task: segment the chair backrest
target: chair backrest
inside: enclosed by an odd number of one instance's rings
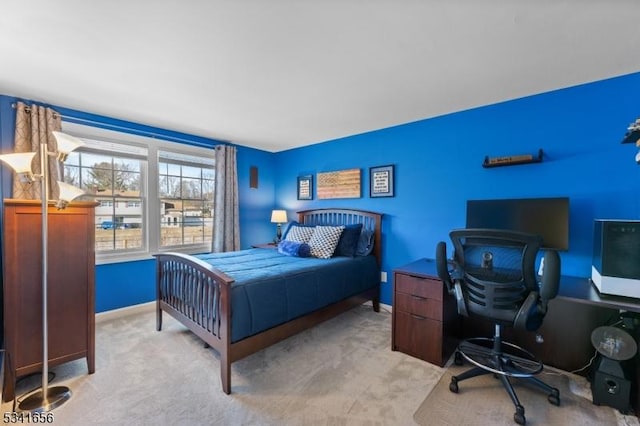
[[[451,231],[450,236],[455,248],[454,263],[457,270],[455,279],[459,283],[468,314],[480,316],[504,325],[513,325],[531,291],[538,292],[539,288],[535,268],[536,257],[542,241],[540,237],[536,235],[513,231],[486,229],[461,229]]]

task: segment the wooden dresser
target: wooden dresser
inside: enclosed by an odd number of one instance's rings
[[[48,209],[48,309],[49,365],[53,366],[77,359],[86,358],[89,374],[95,371],[95,286],[94,282],[95,258],[94,251],[95,227],[94,212],[95,202],[77,202],[69,204],[65,210],[58,210],[51,204]],[[3,288],[5,347],[10,356],[11,365],[5,363],[4,391],[3,399],[7,401],[13,398],[15,391],[15,378],[42,370],[42,266],[41,201],[4,199],[4,273]]]
[[[392,338],[392,350],[397,350],[440,366],[445,364],[457,345],[460,328],[460,319],[457,313],[455,299],[449,295],[443,283],[437,277],[435,261],[426,259],[422,259],[398,268],[394,270],[393,293]]]

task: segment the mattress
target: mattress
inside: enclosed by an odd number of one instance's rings
[[[231,340],[235,342],[260,332],[377,286],[379,283],[380,271],[374,256],[336,257],[328,259],[304,258],[282,255],[277,250],[258,248],[232,252],[203,254],[194,256],[213,266],[235,280],[231,289]]]

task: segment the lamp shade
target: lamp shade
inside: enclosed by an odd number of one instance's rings
[[[52,133],[56,139],[57,147],[58,157],[60,161],[65,161],[68,154],[81,146],[85,145],[81,140],[73,136],[60,132],[56,131],[52,131]]]
[[[7,164],[17,173],[32,173],[31,164],[36,152],[26,152],[22,153],[12,153],[8,154],[0,155],[0,159]]]
[[[69,202],[85,193],[84,191],[77,187],[61,181],[57,181],[59,189],[59,200],[56,206],[59,209],[64,209]]]
[[[288,221],[287,218],[287,214],[285,210],[273,210],[271,216],[271,222],[274,223],[285,223]]]

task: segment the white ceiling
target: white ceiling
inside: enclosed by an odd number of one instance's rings
[[[181,0],[96,1],[74,0],[13,0],[0,4],[0,94],[10,95],[267,150],[278,151],[347,136],[559,88],[640,71],[640,2],[636,0],[465,0]]]

